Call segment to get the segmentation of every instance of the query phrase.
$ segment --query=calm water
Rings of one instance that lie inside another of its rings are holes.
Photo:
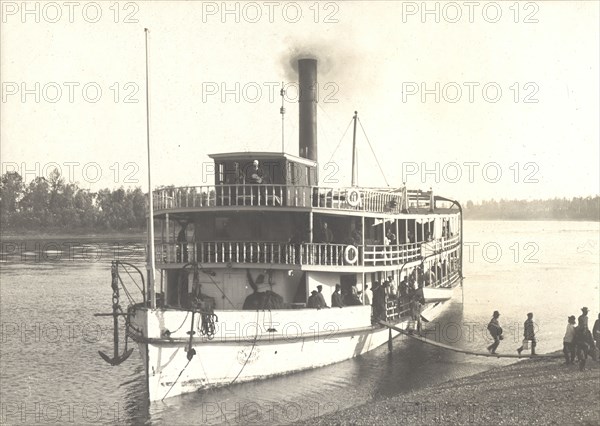
[[[108,312],[110,308],[110,260],[117,257],[143,267],[143,242],[71,239],[49,241],[3,241],[1,261],[1,302],[2,343],[0,351],[0,398],[2,403],[1,422],[7,424],[57,423],[62,424],[93,424],[118,422],[124,424],[280,424],[295,421],[486,370],[511,361],[465,356],[401,338],[395,339],[392,355],[384,346],[364,356],[324,368],[274,379],[178,397],[150,405],[145,402],[142,364],[137,348],[127,362],[115,368],[102,361],[96,352],[101,349],[112,356],[112,319],[93,317],[94,312]],[[436,322],[429,324],[430,336],[460,347],[482,350],[489,343],[485,327],[493,310],[499,309],[506,336],[498,351],[514,353],[520,342],[526,313],[532,311],[538,327],[538,353],[549,352],[561,348],[567,315],[579,315],[582,305],[590,308],[590,321],[597,317],[599,306],[599,224],[589,222],[482,222],[465,223],[465,279],[463,293]]]

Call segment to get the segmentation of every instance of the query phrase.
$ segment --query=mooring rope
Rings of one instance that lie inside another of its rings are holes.
[[[230,385],[234,383],[240,375],[244,369],[249,359],[252,354],[256,344],[258,336],[258,326],[259,314],[259,310],[257,310],[256,325],[256,332],[254,340],[250,351],[242,367],[236,376],[231,382]]]

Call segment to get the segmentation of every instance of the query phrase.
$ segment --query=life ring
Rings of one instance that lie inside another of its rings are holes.
[[[346,263],[352,265],[356,263],[358,259],[358,250],[356,246],[353,245],[349,245],[345,247],[344,252],[344,259]]]
[[[346,199],[348,203],[350,206],[354,207],[358,206],[361,202],[361,196],[359,191],[355,189],[349,189],[348,191],[347,189]]]

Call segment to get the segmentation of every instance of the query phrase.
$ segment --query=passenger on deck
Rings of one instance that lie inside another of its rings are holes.
[[[234,162],[234,169],[235,176],[234,174],[235,183],[238,184],[245,184],[246,179],[244,174],[241,169],[238,162]]]
[[[336,284],[335,290],[331,297],[331,301],[332,307],[337,307],[341,308],[345,306],[342,300],[342,295],[341,297],[340,290],[341,288],[339,284]]]
[[[318,292],[316,290],[312,290],[307,302],[307,308],[316,309],[320,309],[323,307],[318,296]]]
[[[353,245],[358,245],[356,246],[362,245],[362,234],[360,230],[356,228],[354,228],[351,232],[350,238]]]
[[[369,288],[368,284],[365,284],[364,288],[364,292],[362,293],[363,299],[365,305],[371,305],[371,301],[372,297],[371,295],[372,293],[370,289]]]
[[[331,230],[328,226],[327,222],[322,222],[321,228],[318,233],[317,237],[316,242],[324,244],[331,244],[334,238]],[[316,247],[320,250],[320,261],[322,265],[330,264],[334,261],[334,257],[333,247],[325,246]]]
[[[328,226],[327,222],[323,222],[321,232],[321,241],[319,242],[330,244],[332,243],[334,238],[333,233],[329,227]]]
[[[387,295],[394,298],[397,296],[397,290],[395,282],[393,276],[392,277],[391,275],[387,277],[387,281],[389,286],[387,290]]]
[[[386,293],[387,281],[380,285],[378,281],[375,281],[373,288],[373,317],[375,321],[386,320]]]
[[[396,237],[394,233],[392,231],[391,227],[388,227],[385,240],[384,240],[386,245],[395,245],[396,243]]]
[[[405,275],[401,282],[399,286],[399,292],[401,297],[405,297],[409,294],[410,290],[410,284],[409,282],[408,275]]]
[[[322,285],[318,285],[317,287],[318,293],[317,291],[317,296],[320,302],[322,308],[328,308],[330,307],[326,304],[325,299],[322,293],[323,286]]]
[[[345,303],[347,306],[351,306],[362,305],[362,303],[360,300],[356,286],[357,285],[352,285],[349,290],[344,299]]]

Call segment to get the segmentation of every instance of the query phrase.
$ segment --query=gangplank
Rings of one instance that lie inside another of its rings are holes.
[[[379,324],[404,335],[424,343],[459,353],[470,355],[497,358],[560,358],[564,356],[561,354],[541,354],[537,355],[526,354],[522,355],[516,354],[493,354],[489,352],[480,352],[457,348],[457,347],[434,341],[425,337],[415,334],[384,321],[379,321]],[[388,346],[391,347],[391,340]]]

